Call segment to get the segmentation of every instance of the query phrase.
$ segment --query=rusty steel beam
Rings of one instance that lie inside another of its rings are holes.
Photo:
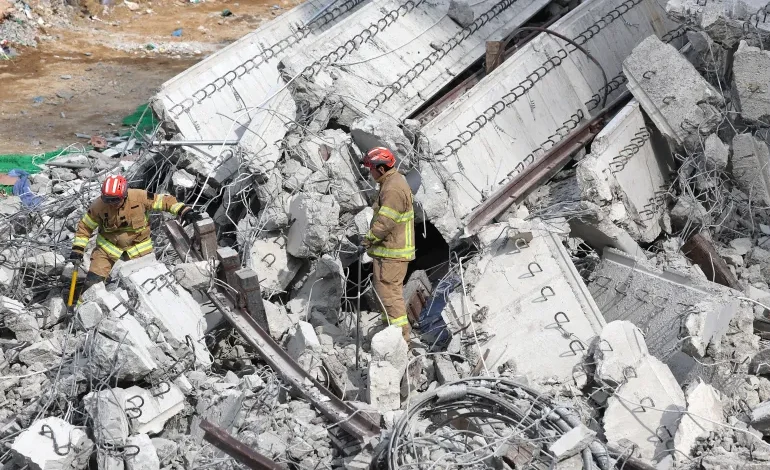
[[[280,465],[252,449],[232,436],[225,430],[204,419],[200,424],[200,428],[205,431],[204,439],[249,468],[253,470],[286,470],[285,466]]]
[[[331,422],[338,425],[357,440],[365,443],[380,435],[380,428],[350,405],[340,399],[311,376],[290,357],[286,352],[257,322],[249,313],[237,307],[237,300],[229,289],[225,290],[218,286],[219,292],[207,292],[208,297],[228,321],[257,351],[261,358],[295,390],[304,397]],[[193,262],[201,259],[201,255],[191,248],[191,241],[177,221],[172,220],[165,223],[164,228],[174,249],[184,258],[191,257]]]
[[[600,131],[608,117],[616,110],[626,104],[631,96],[630,92],[626,91],[601,111],[592,119],[579,126],[545,153],[542,157],[528,166],[518,175],[494,193],[468,216],[465,231],[466,235],[473,235],[482,227],[493,221],[494,218],[503,212],[512,204],[523,198],[554,175],[569,162],[573,154],[586,146]]]
[[[682,247],[681,252],[694,263],[700,266],[707,278],[712,281],[737,290],[742,290],[738,280],[729,268],[724,260],[717,252],[712,243],[708,241],[705,237],[699,233],[691,237]]]

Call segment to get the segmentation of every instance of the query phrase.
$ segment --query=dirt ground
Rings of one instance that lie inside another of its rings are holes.
[[[9,60],[0,60],[0,154],[44,152],[86,141],[75,138],[75,133],[107,135],[119,129],[122,119],[148,100],[164,82],[208,55],[252,31],[263,22],[293,7],[297,0],[207,0],[201,3],[191,3],[178,0],[159,0],[140,2],[137,11],[131,11],[126,4],[113,0],[113,6],[107,7],[94,3],[70,7],[69,25],[41,27],[38,48],[17,48],[20,54]],[[182,37],[172,37],[172,32],[180,28]],[[233,15],[221,16],[226,8]]]

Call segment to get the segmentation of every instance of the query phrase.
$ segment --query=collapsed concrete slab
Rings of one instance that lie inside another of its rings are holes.
[[[348,0],[330,9],[320,4],[304,3],[266,23],[253,32],[207,58],[164,84],[152,103],[156,113],[164,119],[174,124],[184,138],[194,140],[238,139],[246,160],[263,174],[273,168],[280,155],[280,141],[295,118],[296,103],[284,86],[278,66],[280,59],[294,54],[314,38],[349,15],[367,0]],[[232,175],[238,168],[238,156],[228,147],[213,145],[185,147],[189,154],[189,171],[203,176],[212,175],[212,182],[219,184]]]
[[[244,264],[259,273],[261,290],[268,296],[285,291],[299,271],[303,264],[302,260],[298,259],[287,253],[286,248],[286,239],[279,233],[267,234],[263,237],[250,241],[249,255]]]
[[[459,24],[446,14],[450,11],[450,0],[441,0],[430,3],[419,1],[406,4],[387,0],[372,2],[362,7],[354,14],[319,37],[310,45],[285,58],[283,62],[290,77],[299,74],[326,90],[332,90],[353,114],[359,116],[380,112],[382,116],[404,119],[485,53],[485,41],[502,40],[547,4],[545,0],[500,1],[468,7],[470,24]],[[369,77],[378,77],[374,82]]]
[[[368,371],[368,379],[367,388],[368,403],[374,406],[381,414],[389,411],[400,409],[400,386],[402,373],[393,366],[390,362],[384,361],[370,363]]]
[[[701,135],[706,135],[714,131],[722,118],[718,106],[722,105],[724,99],[721,94],[702,77],[694,67],[672,46],[661,41],[656,36],[650,36],[640,43],[623,63],[623,71],[628,80],[628,88],[664,136],[674,143],[693,149],[699,146]]]
[[[426,125],[421,131],[430,139],[434,157],[421,167],[422,186],[415,196],[427,217],[448,241],[455,242],[465,224],[463,220],[494,191],[514,177],[562,139],[601,105],[605,84],[600,69],[582,54],[563,47],[563,42],[549,35],[539,35],[521,48],[510,58]],[[621,63],[636,45],[651,34],[663,35],[675,28],[657,2],[645,0],[629,5],[613,0],[584,2],[548,28],[575,40],[590,49],[605,71],[608,78],[618,76],[617,80],[608,86],[609,100],[616,96],[616,85],[622,84]]]
[[[743,294],[722,286],[673,271],[659,271],[646,260],[631,257],[616,250],[605,249],[601,263],[592,274],[589,289],[607,322],[619,320],[629,321],[641,329],[651,354],[665,361],[669,360],[673,353],[685,349],[688,354],[697,355],[711,344],[718,344],[726,331],[732,318],[741,307],[738,298]],[[682,371],[677,370],[672,361],[671,366],[678,378],[684,380]]]
[[[765,142],[759,138],[750,134],[736,134],[732,141],[732,171],[738,187],[743,192],[752,200],[764,206],[770,205],[770,150]]]
[[[464,277],[468,290],[467,298],[462,299],[462,293],[452,294],[450,305],[443,312],[448,328],[456,334],[461,329],[469,341],[477,337],[486,338],[481,349],[489,351],[484,362],[487,369],[491,370],[509,361],[515,363],[515,370],[535,381],[555,378],[562,383],[585,382],[586,376],[579,367],[593,337],[600,332],[604,324],[601,314],[576,270],[558,236],[540,221],[526,222],[512,218],[508,223],[491,225],[482,229],[478,235],[478,245],[483,252],[470,263]],[[506,295],[500,295],[502,286],[506,286]],[[510,328],[513,321],[517,327]]]
[[[211,366],[211,357],[203,339],[206,325],[200,305],[189,293],[178,284],[173,274],[163,264],[159,263],[134,272],[124,279],[129,289],[137,295],[141,306],[140,310],[147,315],[143,319],[147,325],[154,324],[154,328],[147,328],[154,335],[163,335],[172,348],[194,352],[195,364],[206,369]],[[176,353],[177,358],[183,353]]]
[[[31,426],[18,435],[11,446],[11,451],[16,462],[21,466],[28,465],[31,470],[54,470],[66,468],[83,469],[87,467],[90,456],[93,450],[93,442],[89,439],[84,431],[57,417],[50,417],[34,421]]]
[[[733,85],[732,90],[734,99],[743,118],[748,121],[766,125],[770,122],[770,52],[759,48],[749,46],[745,41],[741,41],[738,49],[735,53],[733,63]]]

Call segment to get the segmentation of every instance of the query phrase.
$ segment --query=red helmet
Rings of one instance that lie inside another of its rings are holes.
[[[126,178],[120,175],[115,176],[109,176],[104,182],[102,186],[102,200],[107,203],[115,203],[121,201],[127,197],[128,191],[128,186]]]
[[[393,154],[389,149],[382,147],[375,147],[369,151],[363,160],[363,165],[367,168],[372,169],[382,165],[391,168],[395,166],[396,160]]]

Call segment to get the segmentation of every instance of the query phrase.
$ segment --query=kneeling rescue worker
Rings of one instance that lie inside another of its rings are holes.
[[[377,199],[373,205],[374,215],[368,232],[365,236],[362,245],[373,259],[373,273],[375,291],[388,315],[383,319],[393,326],[401,327],[404,338],[409,345],[410,326],[403,297],[403,282],[406,275],[409,262],[415,258],[413,195],[405,178],[395,167],[396,161],[392,152],[388,148],[377,147],[370,150],[364,158],[363,163],[380,187]]]
[[[135,259],[151,253],[153,248],[150,232],[148,211],[165,211],[177,216],[186,224],[202,219],[201,215],[172,196],[164,194],[155,194],[139,189],[129,189],[127,181],[124,176],[110,176],[103,183],[100,198],[94,201],[78,223],[70,257],[75,264],[79,264],[83,258],[88,241],[94,231],[98,229],[96,246],[92,253],[89,270],[82,291],[107,278],[113,266],[118,259]]]

